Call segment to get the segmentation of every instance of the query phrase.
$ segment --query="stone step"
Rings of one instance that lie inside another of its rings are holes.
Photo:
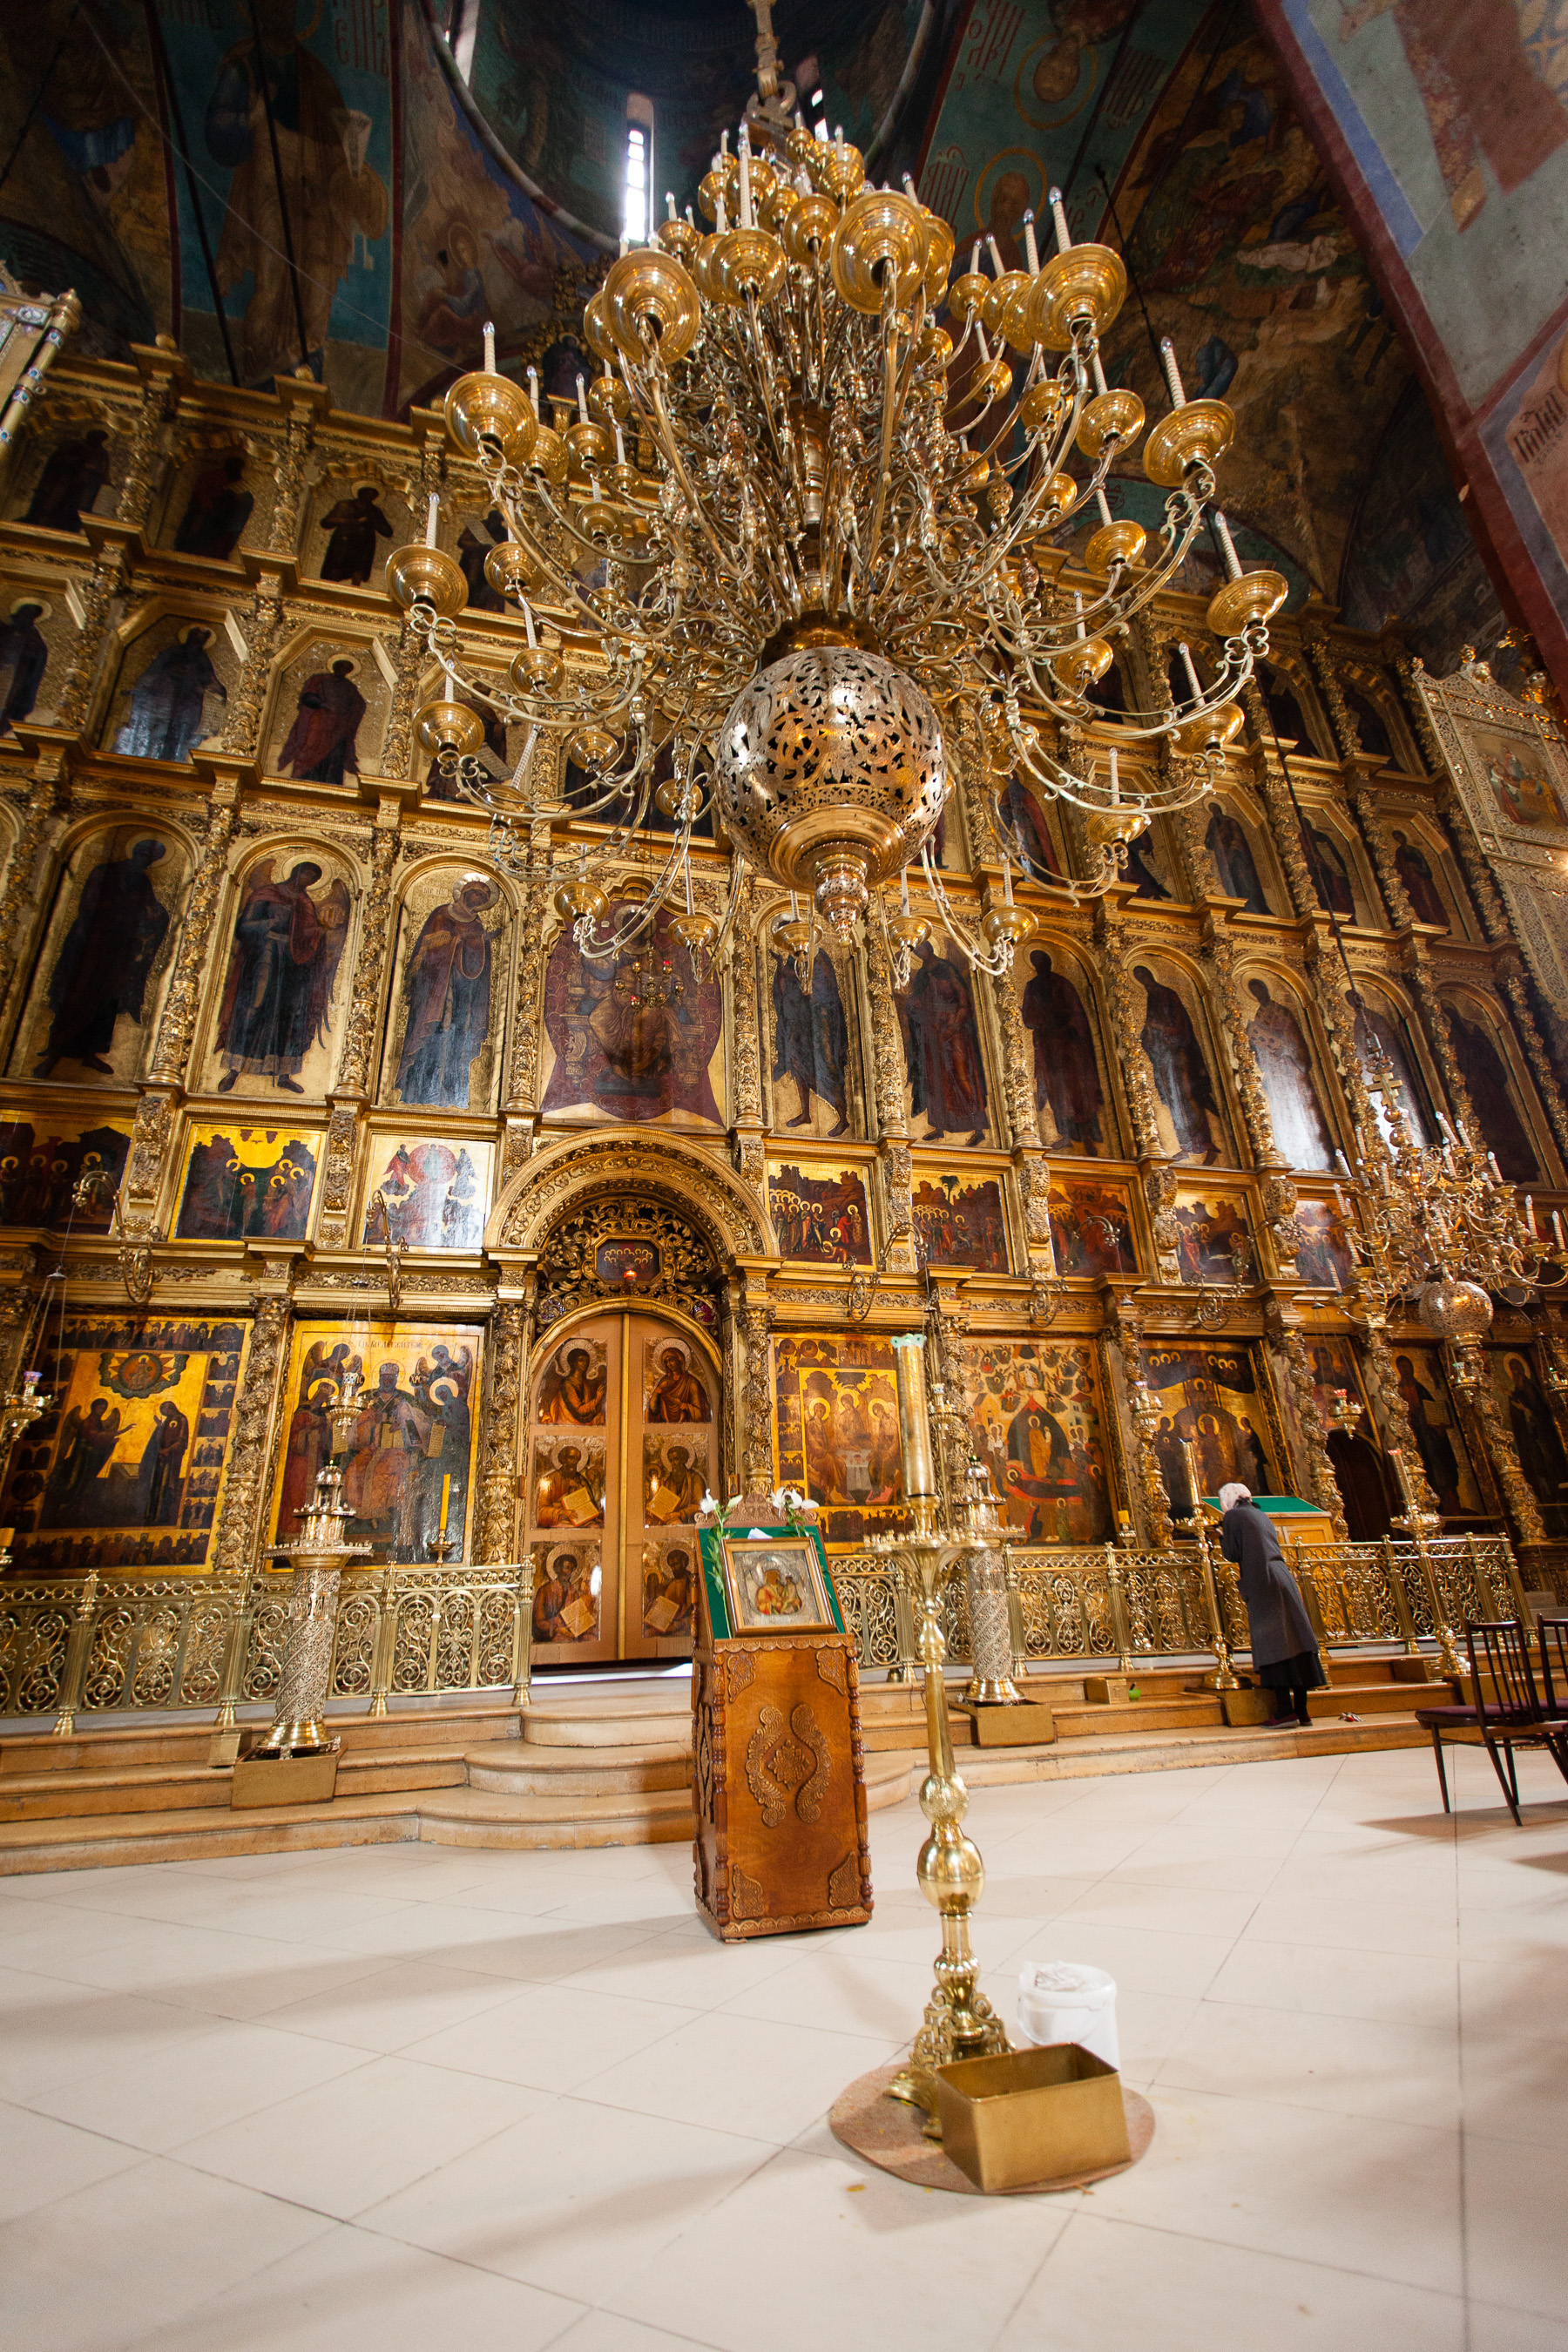
[[[213,1715],[204,1711],[192,1721],[140,1727],[78,1730],[64,1738],[33,1730],[0,1734],[0,1788],[14,1775],[187,1763],[204,1766],[214,1733]],[[327,1717],[328,1731],[342,1739],[345,1757],[378,1750],[453,1746],[519,1737],[519,1709],[510,1703],[489,1702],[481,1706],[400,1707],[383,1717],[335,1712]],[[249,1733],[265,1730],[267,1718],[246,1717],[242,1727]]]
[[[466,1757],[468,1783],[474,1788],[510,1795],[630,1792],[690,1789],[691,1748],[667,1745],[542,1746],[526,1740],[470,1748]]]
[[[522,1711],[521,1743],[530,1747],[584,1749],[634,1746],[660,1746],[690,1748],[690,1711],[689,1704],[681,1709],[656,1709],[632,1705],[582,1713],[555,1707],[542,1710],[531,1705]]]
[[[1352,1726],[1334,1719],[1290,1731],[1262,1727],[1215,1727],[1169,1734],[1086,1737],[1043,1747],[972,1751],[962,1759],[961,1773],[969,1787],[1253,1762],[1272,1758],[1346,1753],[1427,1745],[1430,1736],[1409,1717],[1382,1713],[1372,1721]]]

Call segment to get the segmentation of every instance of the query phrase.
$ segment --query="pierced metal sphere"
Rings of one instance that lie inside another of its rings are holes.
[[[947,795],[946,766],[941,730],[931,705],[910,678],[879,656],[852,646],[825,646],[787,655],[761,674],[738,697],[719,735],[716,795],[723,825],[751,860],[793,888],[811,890],[824,921],[847,939],[873,887],[903,868],[935,828]]]
[[[1440,1276],[1427,1284],[1420,1294],[1416,1309],[1428,1328],[1443,1340],[1462,1342],[1482,1339],[1491,1325],[1494,1311],[1487,1292],[1473,1281]]]

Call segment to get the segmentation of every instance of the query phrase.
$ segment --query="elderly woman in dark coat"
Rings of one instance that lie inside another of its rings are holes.
[[[1315,1637],[1295,1580],[1285,1563],[1270,1518],[1255,1506],[1248,1487],[1234,1482],[1219,1488],[1223,1515],[1219,1538],[1224,1558],[1239,1565],[1239,1590],[1247,1612],[1252,1664],[1261,1685],[1276,1693],[1275,1724],[1306,1727],[1310,1722],[1308,1692],[1327,1684]]]

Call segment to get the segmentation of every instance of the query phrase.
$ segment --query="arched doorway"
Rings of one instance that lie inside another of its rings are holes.
[[[719,1360],[707,1335],[678,1310],[615,1306],[583,1308],[553,1324],[538,1347],[531,1395],[524,1496],[529,1554],[534,1562],[533,1656],[542,1665],[689,1655],[699,1559],[695,1524],[700,1497],[719,1483],[721,1393]]]

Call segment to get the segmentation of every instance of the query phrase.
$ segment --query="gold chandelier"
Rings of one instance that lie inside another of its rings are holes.
[[[820,926],[847,941],[863,916],[879,923],[900,986],[934,916],[977,968],[1005,971],[1033,919],[1012,903],[1012,865],[1026,855],[997,796],[1015,774],[1083,812],[1092,873],[1066,887],[1075,899],[1109,887],[1148,821],[1208,792],[1286,583],[1275,571],[1242,572],[1215,499],[1215,465],[1236,429],[1223,401],[1185,399],[1171,345],[1162,346],[1172,409],[1143,438],[1144,474],[1168,494],[1161,532],[1112,518],[1103,485],[1146,421],[1137,394],[1107,386],[1099,347],[1127,291],[1121,259],[1102,245],[1072,245],[1058,194],[1051,191],[1056,250],[1042,262],[1026,222],[1027,268],[1005,269],[994,240],[950,286],[953,236],[913,193],[868,186],[858,151],[789,118],[766,70],[731,155],[726,139],[699,192],[710,233],[669,212],[655,244],[626,249],[585,309],[585,337],[602,367],[563,431],[492,361],[451,386],[446,419],[507,527],[484,568],[527,632],[503,685],[466,664],[458,628],[468,583],[429,528],[388,562],[389,590],[445,677],[416,728],[458,791],[491,812],[493,854],[518,864],[534,825],[577,835],[558,869],[555,902],[586,956],[617,958],[673,902],[670,928],[699,966],[732,924],[746,862],[807,900],[774,927],[807,968]],[[1206,608],[1221,657],[1206,684],[1186,659],[1186,692],[1174,709],[1111,712],[1093,698],[1133,616],[1174,579],[1207,518],[1229,574]],[[931,844],[951,789],[950,743],[978,730],[1003,892],[975,928],[949,903]],[[707,813],[734,854],[728,907],[717,915],[694,900],[689,850]],[[648,857],[658,812],[665,835],[641,898],[612,906],[602,884],[633,851]],[[490,772],[477,703],[527,731],[510,779]],[[1093,514],[1089,595],[1064,591],[1059,534]],[[567,803],[557,782],[562,751],[583,777]],[[908,869],[919,863],[930,912],[910,908]]]

